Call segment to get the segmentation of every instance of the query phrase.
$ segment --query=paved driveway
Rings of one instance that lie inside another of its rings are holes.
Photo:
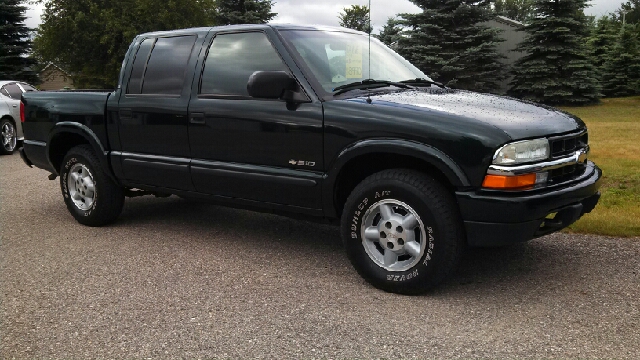
[[[622,239],[594,236],[559,234],[508,248],[468,251],[456,276],[435,291],[419,298],[383,293],[366,284],[350,266],[340,243],[338,228],[170,198],[164,199],[145,198],[129,199],[118,222],[110,227],[91,228],[78,225],[66,211],[57,182],[48,181],[44,171],[26,168],[17,155],[0,157],[0,322],[0,358],[127,358],[208,357],[329,358],[379,357],[394,358],[494,357],[503,358],[640,358],[640,239]]]

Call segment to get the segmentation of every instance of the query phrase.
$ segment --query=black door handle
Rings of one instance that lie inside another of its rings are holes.
[[[190,119],[190,123],[195,124],[204,124],[206,123],[205,114],[203,113],[191,113],[189,117]]]

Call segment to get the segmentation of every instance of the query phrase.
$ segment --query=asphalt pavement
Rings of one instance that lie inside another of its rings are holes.
[[[187,201],[174,197],[159,199],[148,197],[128,199],[117,223],[98,229],[76,224],[62,201],[58,181],[48,181],[46,172],[26,167],[17,154],[0,158],[0,358],[333,358],[640,358],[640,240],[560,233],[506,248],[468,250],[457,273],[442,286],[423,296],[403,296],[382,292],[365,283],[352,268],[343,251],[337,227]]]

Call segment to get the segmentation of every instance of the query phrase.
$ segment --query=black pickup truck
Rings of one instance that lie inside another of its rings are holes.
[[[24,147],[20,151],[25,163],[50,171],[52,180],[58,176],[67,210],[82,224],[99,227],[118,218],[126,196],[150,195],[205,199],[219,204],[340,223],[347,255],[358,272],[372,284],[387,291],[410,294],[424,292],[442,281],[455,267],[465,246],[495,246],[529,240],[564,228],[594,208],[600,196],[598,189],[602,171],[587,158],[589,152],[587,127],[580,119],[555,109],[509,98],[450,89],[437,83],[379,41],[349,29],[283,25],[244,25],[148,33],[135,38],[124,59],[117,89],[112,92],[36,92],[23,94]]]

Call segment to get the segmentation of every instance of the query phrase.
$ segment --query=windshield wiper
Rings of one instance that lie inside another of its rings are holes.
[[[338,95],[345,92],[356,89],[370,89],[384,87],[389,86],[393,86],[406,89],[413,88],[406,84],[402,83],[383,80],[366,79],[361,81],[351,83],[339,86],[333,89],[334,95]]]
[[[409,85],[416,86],[435,85],[442,88],[446,87],[441,83],[430,80],[423,78],[414,78],[416,79],[404,80],[399,82],[405,84],[411,84]]]

